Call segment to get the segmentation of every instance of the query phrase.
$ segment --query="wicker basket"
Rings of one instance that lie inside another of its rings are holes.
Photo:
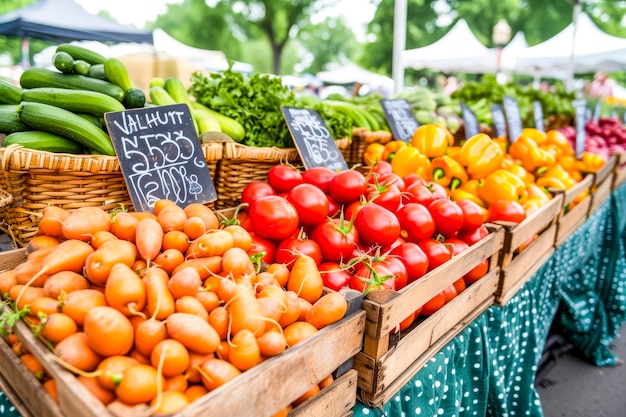
[[[381,131],[373,131],[363,128],[353,128],[352,137],[352,142],[350,148],[350,159],[345,159],[349,166],[359,165],[363,165],[363,156],[368,146],[373,143],[380,143],[384,144],[390,142],[393,138],[392,133],[387,131],[379,130]]]
[[[2,189],[0,189],[0,208],[4,207],[10,204],[13,200],[12,195],[8,192]]]
[[[217,176],[214,180],[218,198],[214,205],[216,209],[234,208],[240,204],[242,191],[249,183],[256,181],[266,181],[269,170],[274,166],[281,163],[288,163],[297,167],[302,167],[303,163],[296,148],[256,147],[247,146],[234,142],[226,142],[224,146],[224,152],[217,171]],[[345,159],[345,151],[350,148],[351,139],[347,138],[335,140]]]
[[[117,157],[113,156],[77,155],[45,152],[24,148],[19,145],[11,145],[5,148],[0,148],[0,155],[2,174],[0,178],[0,187],[8,191],[13,199],[12,203],[0,209],[0,221],[4,229],[11,235],[18,246],[25,246],[38,232],[38,222],[45,207],[54,205],[67,209],[74,209],[85,206],[96,206],[110,212],[123,206],[132,212],[133,208]],[[216,175],[217,165],[222,154],[222,144],[203,144],[202,148],[213,179]]]

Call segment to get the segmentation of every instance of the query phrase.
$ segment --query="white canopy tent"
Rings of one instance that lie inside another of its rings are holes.
[[[527,40],[523,32],[518,32],[505,47],[501,50],[501,61],[500,65],[502,70],[507,72],[514,71],[516,67],[517,61],[517,57],[524,51],[528,48]],[[492,51],[497,54],[497,49]]]
[[[372,89],[383,88],[393,92],[394,82],[391,78],[371,72],[353,63],[348,63],[348,64],[330,69],[330,70],[318,72],[316,78],[328,84],[334,84],[341,85],[357,83],[370,86]]]
[[[542,43],[528,48],[520,52],[517,59],[516,72],[538,75],[559,75],[567,74],[571,69],[574,73],[601,71],[611,71],[622,69],[626,66],[626,38],[612,36],[602,31],[585,12],[580,12],[575,23],[573,22],[556,35]]]

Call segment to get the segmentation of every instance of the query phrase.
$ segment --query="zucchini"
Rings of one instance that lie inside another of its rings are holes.
[[[75,114],[67,110],[54,106],[46,104],[23,101],[18,108],[18,113],[22,122],[33,129],[45,131],[67,137],[80,143],[86,147],[94,150],[103,155],[109,155],[114,156],[115,152],[110,137],[103,131],[90,122]]]
[[[109,81],[117,85],[123,89],[123,90],[127,91],[134,87],[130,79],[128,72],[126,68],[122,62],[115,58],[109,58],[104,64],[104,71]]]
[[[177,103],[190,105],[190,100],[188,92],[185,88],[182,82],[178,78],[174,77],[168,77],[164,83],[164,88],[167,92]]]
[[[36,102],[52,105],[77,113],[87,113],[100,116],[107,112],[125,111],[124,105],[115,99],[107,95],[93,91],[85,90],[74,90],[52,87],[41,87],[43,88],[25,89],[23,96],[23,101]]]
[[[43,68],[29,68],[23,72],[20,78],[20,83],[22,87],[27,89],[45,87],[55,87],[76,90],[86,90],[93,91],[108,95],[122,103],[126,92],[118,86],[112,83],[94,78],[84,76],[77,74],[64,74]]]
[[[130,88],[126,93],[125,98],[123,103],[126,108],[130,109],[137,108],[141,108],[145,106],[146,98],[145,93],[141,89],[137,88]]]
[[[83,153],[85,147],[78,142],[62,136],[53,133],[42,131],[37,131],[36,130],[13,133],[7,136],[4,141],[4,146],[8,146],[14,144],[19,144],[26,148],[57,153],[70,153],[74,154]]]
[[[106,131],[105,125],[101,117],[96,116],[92,114],[84,113],[76,113],[76,116],[77,115],[93,124],[104,131]]]
[[[233,119],[211,109],[199,103],[191,101],[191,106],[192,110],[201,115],[204,114],[212,116],[219,122],[222,132],[226,134],[237,142],[241,142],[244,138],[245,134],[245,129],[240,123]]]
[[[93,78],[106,81],[109,81],[104,69],[104,65],[102,64],[93,64],[95,65],[91,65],[88,71],[87,76]]]
[[[163,78],[159,77],[154,77],[150,80],[149,87],[150,88],[156,86],[164,87],[165,81]]]
[[[65,52],[61,51],[55,53],[52,60],[55,68],[64,73],[72,73],[74,69],[75,62],[71,55]]]
[[[88,76],[91,65],[87,62],[83,60],[76,60],[74,63],[74,72],[79,75]]]
[[[168,105],[172,105],[177,104],[176,102],[163,87],[158,86],[154,86],[150,88],[150,96],[152,103],[153,103],[159,106]]]
[[[29,130],[28,126],[27,126],[21,121],[17,112],[18,108],[18,104],[0,104],[0,133],[10,134],[10,133]]]
[[[81,46],[70,44],[65,43],[57,46],[56,52],[66,52],[76,60],[82,60],[87,62],[90,64],[104,64],[106,58],[100,54],[96,52]]]
[[[22,101],[22,97],[23,89],[18,86],[16,86],[7,81],[0,79],[0,103],[7,104],[18,104]]]

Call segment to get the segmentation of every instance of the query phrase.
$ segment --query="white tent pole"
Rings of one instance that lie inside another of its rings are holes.
[[[575,0],[573,11],[573,27],[572,46],[570,55],[568,72],[567,76],[566,85],[568,90],[573,90],[573,86],[575,69],[575,48],[577,32],[577,20],[582,8],[581,2],[584,0]]]
[[[405,48],[406,44],[406,28],[407,6],[407,0],[394,0],[394,20],[393,43],[392,69],[394,84],[394,91],[398,92],[402,90],[404,86],[404,66],[401,55]]]

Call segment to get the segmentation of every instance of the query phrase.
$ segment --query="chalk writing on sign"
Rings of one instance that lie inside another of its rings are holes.
[[[506,128],[506,120],[504,115],[502,106],[498,104],[492,104],[491,106],[492,118],[494,127],[494,131],[495,137],[507,137]]]
[[[175,105],[136,109],[105,114],[105,120],[113,142],[130,195],[136,210],[150,211],[158,199],[168,199],[183,207],[193,202],[205,203],[215,200],[216,193],[193,122],[187,105]]]
[[[380,102],[387,122],[393,134],[394,139],[409,142],[412,138],[419,125],[408,101],[404,99],[382,99]]]
[[[307,170],[313,167],[327,167],[334,171],[340,171],[349,169],[347,165],[324,121],[318,112],[312,109],[283,107],[281,109],[295,144]]]

